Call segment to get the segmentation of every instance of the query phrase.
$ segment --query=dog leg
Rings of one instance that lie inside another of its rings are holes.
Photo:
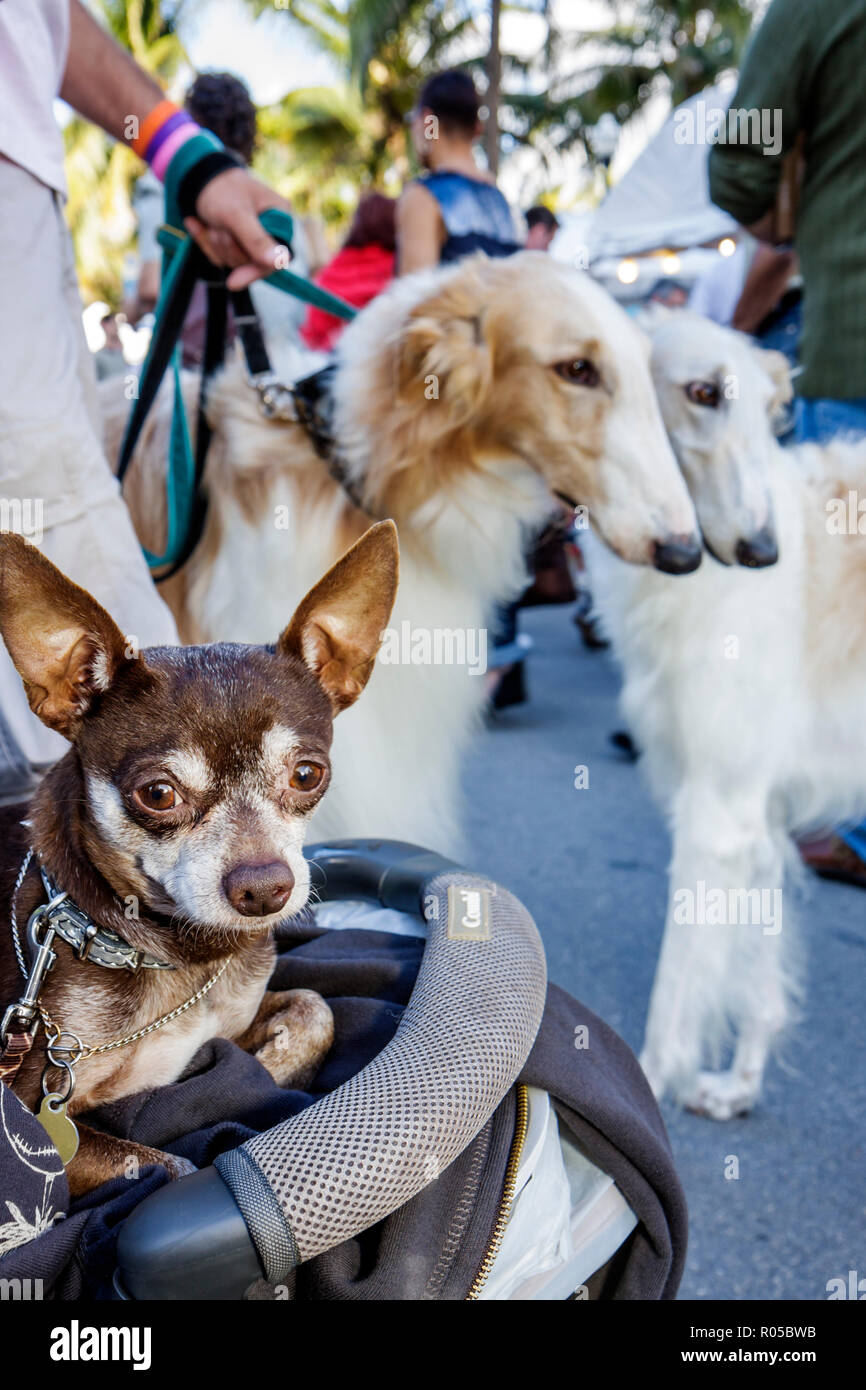
[[[783,862],[769,831],[760,799],[724,798],[706,786],[685,790],[674,810],[674,841],[667,920],[659,965],[652,992],[642,1064],[657,1097],[671,1090],[680,1104],[720,1120],[752,1107],[757,1098],[770,1041],[787,1014],[779,944],[774,923],[761,923],[762,904],[779,902]],[[714,1073],[700,1069],[716,1058],[733,1029],[738,1045],[730,1072]]]
[[[749,1029],[749,1037],[745,1032],[738,1041],[732,1066],[725,1072],[700,1071],[693,1091],[683,1098],[683,1103],[692,1112],[716,1120],[723,1121],[748,1113],[753,1109],[759,1098],[772,1035],[757,1029]]]
[[[698,940],[694,926],[679,920],[672,890],[669,901],[662,946],[651,995],[643,1050],[640,1057],[641,1065],[657,1098],[661,1100],[670,1091],[676,1091],[683,1081],[697,1075],[701,1061],[700,1011],[696,1004],[692,981],[701,969],[706,944]]]
[[[234,1040],[245,1050],[252,1052],[280,1086],[292,1085],[303,1089],[315,1076],[332,1044],[334,1035],[333,1016],[329,1007],[318,993],[304,989],[266,993],[256,1018],[244,1034]]]
[[[137,1180],[143,1168],[157,1164],[165,1168],[173,1180],[195,1171],[195,1166],[186,1159],[141,1144],[113,1136],[77,1123],[79,1134],[79,1149],[66,1170],[71,1197],[82,1196],[103,1183],[118,1177],[124,1177],[131,1181]]]
[[[713,1119],[724,1120],[750,1112],[760,1097],[764,1073],[773,1042],[788,1022],[790,1011],[783,965],[782,942],[775,935],[764,938],[757,949],[743,955],[741,968],[748,971],[747,987],[744,991],[742,1012],[738,1021],[739,1030],[731,1068],[722,1072],[700,1071],[693,1094],[684,1100],[689,1109]]]

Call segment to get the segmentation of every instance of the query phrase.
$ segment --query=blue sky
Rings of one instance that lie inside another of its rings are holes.
[[[225,68],[245,79],[257,104],[270,104],[295,87],[333,84],[342,78],[337,68],[286,12],[274,9],[255,20],[242,0],[199,0],[180,23],[181,35],[195,68]],[[582,34],[609,23],[612,14],[608,0],[552,0],[552,8],[562,27]],[[505,10],[502,19],[502,39],[505,48],[528,56],[539,46],[545,29],[539,15]],[[483,43],[485,4],[479,4],[479,42]]]
[[[340,78],[335,66],[285,11],[266,12],[256,21],[241,0],[205,0],[192,7],[188,18],[181,23],[181,35],[194,67],[200,70],[210,68],[230,70],[245,80],[257,104],[271,104],[294,88],[335,83]]]

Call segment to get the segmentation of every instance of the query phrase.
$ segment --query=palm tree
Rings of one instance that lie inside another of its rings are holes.
[[[501,151],[530,146],[543,169],[577,148],[592,162],[591,130],[606,110],[624,122],[663,84],[677,103],[715,80],[724,69],[735,67],[753,19],[750,0],[611,0],[611,26],[576,44],[574,31],[556,27],[551,0],[246,0],[252,12],[286,13],[334,60],[345,76],[337,86],[300,89],[261,111],[256,169],[305,212],[317,213],[330,223],[343,223],[356,202],[359,189],[380,184],[396,188],[411,172],[412,155],[404,129],[422,80],[442,66],[461,65],[487,79],[485,149],[491,169],[497,171]],[[70,195],[67,213],[75,240],[85,294],[118,302],[123,256],[135,235],[128,194],[142,167],[129,151],[76,117],[65,128]],[[162,84],[169,84],[187,62],[178,31],[179,20],[196,0],[93,0],[109,30]],[[502,47],[503,16],[514,10],[541,15],[544,33],[536,52],[521,56]]]
[[[299,213],[319,215],[327,224],[343,224],[354,209],[359,189],[376,181],[378,162],[374,149],[376,138],[357,90],[348,85],[341,88],[321,87],[294,90],[276,105],[259,110],[259,140],[253,167],[262,178],[288,198]]]
[[[485,150],[490,171],[495,177],[498,172],[500,149],[499,114],[502,72],[501,33],[501,19],[502,7],[501,0],[490,0],[490,38],[486,62],[487,87],[486,94],[486,102],[488,113],[485,131]]]
[[[557,28],[549,0],[380,0],[353,0],[342,10],[329,0],[281,0],[281,6],[347,66],[369,109],[377,110],[385,126],[376,153],[399,144],[396,138],[420,81],[434,69],[456,61],[486,76],[485,98],[489,113],[484,144],[489,166],[497,172],[502,144],[533,145],[542,156],[551,151],[564,154],[577,143],[593,158],[588,132],[606,110],[625,122],[664,84],[674,105],[715,81],[724,70],[735,67],[754,18],[752,0],[680,0],[611,0],[611,25],[586,36],[595,58],[585,62],[586,45],[576,45],[574,33]],[[507,10],[539,14],[544,21],[544,36],[536,54],[521,58],[501,48],[502,15]],[[458,56],[472,37],[481,45],[488,29],[487,48],[473,58]],[[249,0],[257,11],[268,7],[271,0]]]
[[[66,215],[75,244],[80,283],[86,298],[101,298],[116,308],[121,297],[123,256],[133,242],[135,227],[130,205],[130,191],[143,168],[129,147],[114,141],[90,123],[74,115],[64,129],[68,191]],[[188,61],[175,27],[187,0],[100,0],[95,11],[115,38],[134,55],[136,61],[162,83],[167,85]]]

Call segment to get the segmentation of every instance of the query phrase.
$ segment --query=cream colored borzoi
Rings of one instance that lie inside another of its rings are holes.
[[[391,629],[400,639],[381,654],[364,699],[337,722],[334,780],[313,834],[393,836],[438,849],[459,849],[457,827],[463,754],[486,700],[479,664],[436,662],[436,635],[478,653],[494,603],[516,594],[526,584],[524,548],[556,506],[557,493],[587,506],[592,522],[607,544],[629,561],[683,571],[699,563],[701,552],[694,511],[664,430],[649,373],[649,341],[594,281],[537,253],[522,253],[501,262],[478,257],[454,267],[401,279],[357,317],[340,340],[335,395],[337,449],[365,515],[330,476],[301,425],[266,421],[239,365],[230,366],[212,388],[209,407],[214,429],[205,478],[210,505],[201,545],[180,575],[164,588],[184,641],[268,641],[277,619],[375,518],[392,517],[399,530],[402,575]],[[160,535],[167,415],[164,407],[151,416],[125,491],[140,536],[153,547]],[[108,408],[107,449],[114,458],[128,405],[116,389]]]
[[[747,1110],[757,1101],[770,1045],[791,1018],[800,980],[791,898],[791,832],[866,812],[866,661],[866,539],[851,524],[850,492],[866,499],[866,447],[843,444],[782,450],[770,422],[789,389],[785,358],[755,349],[745,337],[686,312],[652,321],[652,372],[665,424],[689,489],[710,555],[695,576],[674,583],[661,574],[622,565],[602,547],[592,547],[594,593],[624,669],[623,706],[652,785],[670,820],[673,842],[665,933],[650,1005],[642,1062],[657,1095],[669,1091],[683,1104],[720,1120]],[[727,1070],[704,1070],[718,1064],[731,1043],[734,1055]]]

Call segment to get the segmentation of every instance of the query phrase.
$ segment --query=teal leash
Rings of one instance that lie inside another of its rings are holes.
[[[200,539],[207,509],[202,483],[210,432],[204,413],[204,397],[207,381],[224,359],[225,344],[226,271],[213,266],[186,232],[164,225],[157,235],[164,252],[163,277],[152,337],[139,380],[139,391],[128,420],[119,458],[117,476],[122,485],[140,435],[168,367],[172,370],[174,399],[166,478],[166,536],[162,555],[142,547],[149,567],[161,582],[177,572],[188,559]],[[208,285],[208,316],[195,448],[194,451],[182,393],[179,338],[195,285],[201,280]],[[356,308],[286,268],[279,268],[266,277],[267,282],[295,298],[344,320],[355,317]],[[280,210],[270,208],[259,217],[264,229],[276,240],[290,248],[293,232],[293,218]],[[246,323],[251,309],[248,292],[241,292]],[[267,355],[258,329],[260,354]],[[246,350],[248,328],[242,339]]]

